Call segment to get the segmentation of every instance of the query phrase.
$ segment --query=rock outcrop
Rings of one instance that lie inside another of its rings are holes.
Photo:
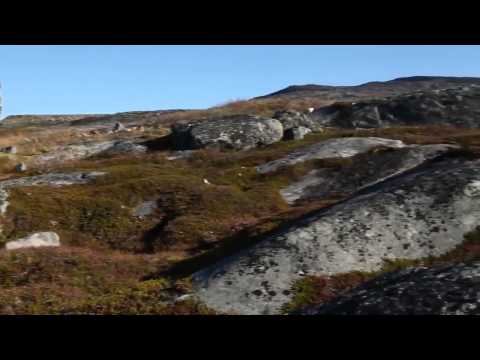
[[[280,190],[282,197],[290,204],[300,201],[307,201],[342,196],[348,196],[365,187],[369,186],[393,176],[403,173],[456,148],[455,146],[446,144],[437,144],[435,145],[411,145],[400,148],[382,148],[377,151],[357,155],[352,161],[337,168],[322,168],[313,170],[299,180]]]
[[[297,221],[293,226],[282,230],[251,247],[225,259],[193,275],[197,296],[210,307],[225,312],[245,314],[278,314],[282,305],[291,299],[291,286],[304,275],[330,275],[355,271],[378,271],[383,265],[385,259],[414,259],[445,254],[464,241],[464,234],[473,230],[480,222],[480,160],[470,161],[462,157],[451,157],[437,161],[400,176],[395,177],[365,189],[355,196],[328,208],[313,213]]]
[[[364,284],[326,304],[306,308],[296,313],[303,315],[324,315],[328,314],[339,315],[475,315],[480,314],[480,299],[478,295],[480,291],[480,261],[468,264],[456,264],[431,268],[411,268],[386,274]]]
[[[147,151],[147,147],[129,140],[122,140],[120,141],[86,142],[84,143],[61,146],[44,154],[35,156],[33,161],[35,164],[39,164],[70,161],[82,159],[103,153],[107,155],[112,155],[124,153],[142,153]]]
[[[52,186],[52,187],[86,183],[99,176],[105,175],[105,172],[91,171],[93,172],[82,172],[60,173],[50,173],[34,176],[17,178],[8,180],[0,181],[0,189],[6,189],[15,187],[38,186]]]
[[[13,241],[7,242],[4,247],[8,250],[15,250],[25,248],[51,247],[56,247],[60,246],[60,239],[58,235],[54,232],[42,232],[38,233],[35,233],[23,238]]]
[[[281,140],[283,136],[283,126],[278,120],[254,116],[240,115],[203,121],[192,124],[175,124],[172,128],[172,135],[173,145],[176,150],[190,150],[194,149],[215,147],[220,148],[227,148],[239,150],[245,150],[264,145],[268,145]]]
[[[282,124],[284,131],[295,128],[302,127],[310,129],[312,131],[321,131],[322,129],[321,125],[315,122],[309,115],[296,111],[290,110],[285,111],[280,111],[274,114],[273,118],[279,120]]]
[[[263,164],[257,167],[257,172],[263,174],[276,171],[280,168],[315,159],[340,158],[348,158],[367,151],[379,146],[397,148],[405,147],[403,141],[372,137],[365,137],[361,138],[351,137],[349,138],[339,138],[327,140],[298,150],[293,152],[286,157]]]
[[[297,127],[296,127],[285,130],[284,135],[284,140],[302,140],[305,136],[311,132],[311,129],[301,126]]]
[[[467,86],[458,88],[439,90],[415,92],[394,97],[351,103],[338,103],[328,106],[319,108],[309,115],[320,126],[329,127],[352,128],[374,128],[394,126],[445,125],[472,128],[479,128],[480,124],[478,117],[480,113],[480,86]]]

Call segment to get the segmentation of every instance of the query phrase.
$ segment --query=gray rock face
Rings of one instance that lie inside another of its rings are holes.
[[[355,103],[334,104],[326,107],[319,108],[310,114],[311,119],[321,126],[328,127],[355,128],[373,128],[395,126],[412,126],[432,124],[448,125],[473,128],[480,127],[478,116],[480,109],[480,88],[471,86],[457,88],[429,91],[415,92],[394,97]]]
[[[99,176],[105,175],[105,172],[73,172],[71,173],[52,173],[35,176],[18,178],[14,179],[6,180],[0,182],[0,189],[6,189],[15,187],[32,186],[52,186],[52,187],[86,183]]]
[[[274,119],[263,118],[255,116],[240,115],[204,121],[193,124],[177,124],[172,127],[172,136],[174,147],[178,150],[187,150],[213,147],[237,149],[238,150],[247,150],[258,146],[271,144],[281,140],[283,136],[283,126],[278,120]]]
[[[58,148],[45,154],[39,155],[34,158],[34,163],[39,164],[58,162],[62,162],[83,159],[92,156],[97,155],[101,153],[111,155],[126,153],[143,153],[147,151],[147,147],[128,140],[122,141],[87,142],[80,144],[75,144],[58,147]]]
[[[287,203],[292,204],[297,201],[301,201],[330,198],[337,195],[348,196],[361,189],[414,168],[457,147],[446,144],[439,144],[435,145],[412,145],[401,148],[390,148],[381,150],[374,154],[357,155],[351,164],[345,165],[340,168],[325,168],[313,170],[298,181],[281,190],[280,193]]]
[[[282,124],[284,131],[294,128],[302,127],[307,128],[313,131],[321,131],[322,127],[306,114],[301,113],[297,111],[288,110],[286,111],[280,111],[274,114],[273,118],[279,120]]]
[[[119,154],[131,153],[135,153],[139,154],[147,152],[147,147],[142,145],[137,144],[131,141],[118,141],[114,143],[113,144],[113,145],[106,150],[103,151],[102,154],[112,155]]]
[[[480,261],[468,264],[459,264],[430,268],[411,268],[386,274],[362,285],[348,293],[326,304],[310,307],[298,312],[297,314],[310,315],[323,315],[327,314],[344,315],[475,315],[480,314],[480,299],[478,295],[480,291]]]
[[[23,238],[13,241],[7,242],[5,246],[6,250],[13,250],[25,248],[51,247],[56,247],[60,246],[60,239],[58,235],[54,232],[41,232],[39,233],[35,233]]]
[[[112,147],[116,143],[112,141],[106,141],[104,142],[88,142],[81,144],[75,144],[64,146],[59,147],[54,150],[44,154],[36,156],[34,160],[35,163],[41,164],[49,162],[61,162],[75,160],[84,158],[95,155],[104,151]]]
[[[278,159],[259,166],[256,168],[258,172],[263,174],[275,171],[283,167],[292,165],[314,159],[339,158],[345,158],[354,156],[380,146],[399,148],[406,146],[402,141],[372,137],[357,138],[353,137],[350,138],[337,138],[324,141],[293,152],[284,158]]]
[[[308,128],[301,126],[300,127],[296,127],[292,128],[289,129],[284,132],[284,140],[300,140],[304,138],[307,134],[311,132],[312,131]]]
[[[380,269],[385,259],[415,259],[443,254],[463,242],[465,233],[472,231],[480,222],[480,160],[470,161],[460,158],[447,158],[401,176],[382,182],[343,202],[305,217],[289,228],[267,238],[252,247],[194,274],[194,282],[197,296],[210,307],[226,312],[246,314],[277,314],[282,306],[291,299],[291,285],[304,275],[330,275],[355,271],[376,271]]]

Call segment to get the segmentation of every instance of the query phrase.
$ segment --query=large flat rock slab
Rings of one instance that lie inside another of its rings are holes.
[[[295,165],[295,164],[311,160],[334,158],[348,158],[380,146],[386,147],[399,148],[406,146],[402,141],[375,137],[351,137],[347,138],[339,138],[323,141],[307,147],[297,150],[282,158],[257,166],[257,172],[263,174],[276,171],[283,167]]]
[[[361,189],[389,178],[403,173],[459,147],[446,144],[437,144],[435,145],[411,145],[401,148],[390,148],[356,157],[354,161],[339,168],[322,168],[313,170],[299,180],[280,190],[281,195],[287,203],[292,204],[298,201],[308,201],[341,196],[348,196]]]
[[[343,202],[305,217],[289,228],[271,236],[243,251],[194,274],[193,278],[197,296],[210,307],[223,312],[242,314],[274,314],[279,312],[282,305],[291,300],[291,287],[294,282],[306,275],[330,275],[355,271],[378,271],[387,259],[413,259],[442,255],[463,242],[465,233],[472,231],[480,222],[480,160],[471,161],[461,158],[449,158],[434,163],[405,175],[390,179],[363,190],[362,193]]]

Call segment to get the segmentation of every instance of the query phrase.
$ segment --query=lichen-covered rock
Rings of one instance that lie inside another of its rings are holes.
[[[35,156],[33,160],[33,163],[38,165],[48,163],[61,163],[67,161],[77,160],[86,158],[100,154],[110,155],[129,153],[144,153],[147,151],[147,147],[130,140],[122,140],[118,141],[86,142],[79,144],[72,144],[64,146],[60,146],[57,148],[44,154]]]
[[[51,187],[86,183],[99,176],[105,175],[105,172],[91,171],[93,172],[82,172],[60,173],[50,173],[41,175],[26,177],[22,177],[8,180],[0,181],[0,189],[6,189],[15,187],[36,186],[53,186]]]
[[[112,144],[112,146],[102,152],[101,153],[105,155],[109,155],[124,154],[128,153],[131,154],[140,154],[144,153],[148,150],[146,146],[134,143],[135,142],[124,140],[126,141],[118,141]]]
[[[172,134],[173,146],[178,150],[184,150],[215,147],[222,148],[228,148],[240,150],[245,150],[257,147],[263,145],[268,145],[280,141],[283,136],[283,125],[276,119],[263,118],[256,116],[239,115],[203,121],[192,124],[177,124],[172,127]]]
[[[112,147],[116,143],[113,141],[106,141],[102,142],[87,142],[80,144],[73,144],[59,147],[53,150],[41,155],[35,156],[33,162],[36,164],[41,164],[55,162],[62,162],[81,159],[98,154]]]
[[[340,196],[348,196],[361,189],[419,166],[429,160],[434,159],[456,148],[455,146],[446,144],[437,144],[435,145],[411,145],[401,148],[392,148],[382,149],[374,153],[368,153],[357,156],[353,161],[338,168],[323,168],[313,170],[299,180],[280,190],[282,196],[290,205],[298,201],[309,201]]]
[[[25,248],[51,247],[56,247],[60,246],[60,239],[58,235],[54,232],[38,232],[40,233],[35,233],[23,238],[13,241],[7,242],[4,247],[8,250],[13,250]]]
[[[275,171],[283,167],[292,165],[314,159],[339,158],[348,158],[380,146],[396,148],[404,147],[405,145],[402,141],[373,137],[365,137],[361,138],[353,137],[348,138],[342,138],[330,139],[295,151],[283,158],[272,161],[261,165],[256,168],[258,172],[263,174]]]
[[[291,300],[291,286],[304,275],[330,275],[355,271],[378,271],[383,265],[385,259],[415,259],[444,254],[463,242],[465,233],[472,231],[480,222],[480,208],[479,193],[472,190],[472,184],[477,184],[480,179],[480,160],[470,161],[460,157],[450,157],[429,164],[417,170],[382,182],[364,190],[355,196],[331,207],[308,215],[291,226],[272,235],[253,246],[223,260],[193,275],[196,292],[200,299],[209,306],[220,311],[245,314],[269,314],[278,313],[282,305]]]
[[[338,315],[475,315],[480,314],[480,262],[475,262],[468,264],[456,264],[431,268],[420,267],[407,269],[385,274],[358,287],[326,304],[306,308],[295,313],[303,315],[323,315],[327,314]]]
[[[285,111],[281,111],[277,112],[273,115],[273,118],[279,120],[282,124],[285,131],[294,128],[302,127],[307,128],[313,131],[321,131],[322,127],[306,114],[296,111],[289,110]]]

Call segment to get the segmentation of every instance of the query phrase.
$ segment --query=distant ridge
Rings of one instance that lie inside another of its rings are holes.
[[[313,84],[299,85],[293,85],[267,95],[254,98],[261,99],[275,97],[316,97],[337,98],[340,100],[343,98],[350,98],[376,96],[388,96],[397,95],[408,92],[426,90],[443,89],[453,87],[470,85],[473,84],[480,85],[480,78],[476,77],[459,77],[437,76],[414,76],[410,77],[402,77],[382,82],[378,81],[368,82],[360,85],[346,86],[317,85]]]

